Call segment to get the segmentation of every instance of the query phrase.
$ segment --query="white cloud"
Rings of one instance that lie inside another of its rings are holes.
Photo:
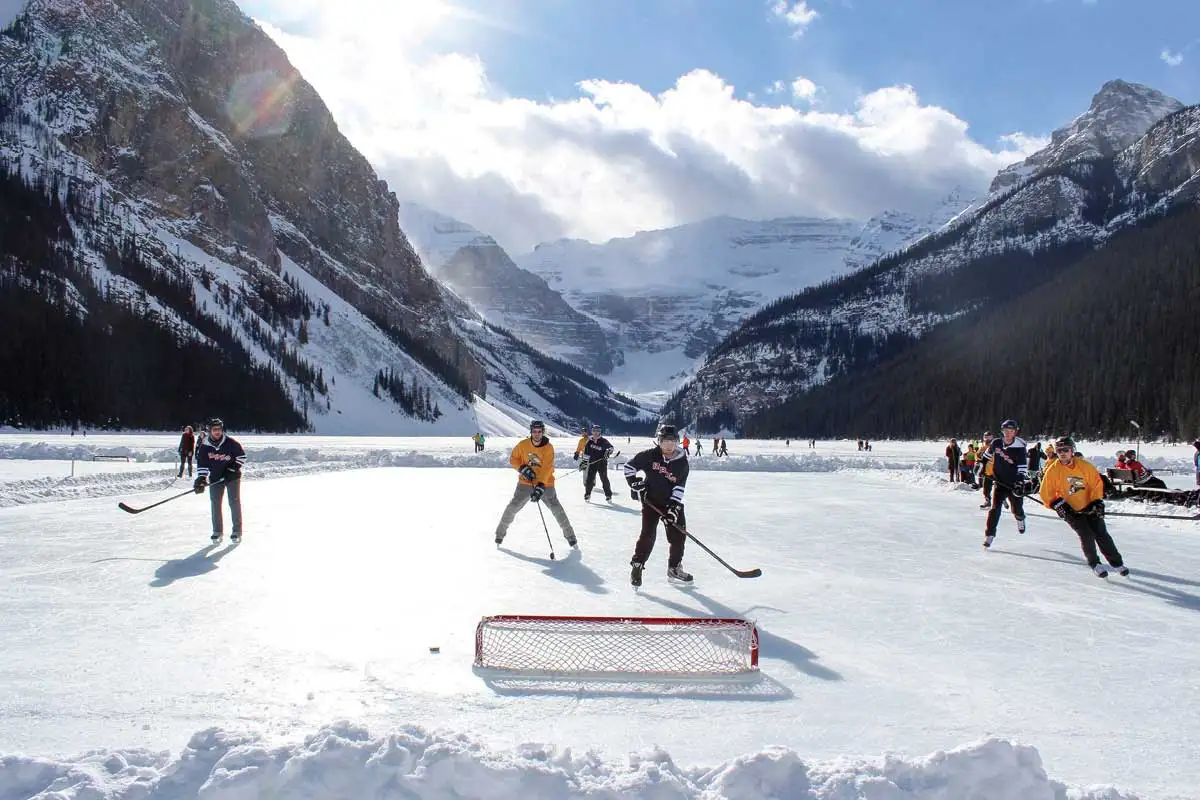
[[[658,95],[632,84],[598,79],[581,82],[577,97],[538,100],[507,96],[490,82],[482,60],[445,45],[446,33],[461,29],[452,8],[430,0],[344,0],[337,4],[308,0],[315,20],[297,14],[298,0],[288,0],[290,33],[264,25],[330,107],[341,131],[362,151],[402,199],[422,203],[481,228],[518,253],[539,242],[570,235],[596,241],[723,214],[759,218],[794,214],[863,218],[889,208],[916,208],[936,201],[957,184],[983,190],[999,168],[1026,157],[1041,140],[1014,133],[995,151],[971,139],[965,122],[945,109],[924,104],[910,87],[884,87],[863,95],[854,107],[841,113],[791,105],[796,97],[810,97],[821,89],[803,77],[771,88],[789,95],[788,102],[742,100],[722,78],[706,70],[691,71]],[[422,7],[424,16],[400,21],[407,3]]]
[[[1160,56],[1161,60],[1169,66],[1173,67],[1178,66],[1184,62],[1184,56],[1182,52],[1172,52],[1167,48],[1165,48],[1161,51]]]
[[[804,77],[797,77],[791,84],[791,91],[794,98],[811,101],[816,95],[818,88],[812,80]]]
[[[1009,146],[1010,149],[1028,154],[1032,154],[1047,147],[1051,141],[1051,137],[1047,136],[1031,136],[1027,134],[1018,132],[1000,136],[1000,141]]]
[[[772,0],[771,7],[772,15],[786,22],[793,30],[792,36],[797,38],[801,36],[809,25],[819,16],[818,12],[810,8],[805,0],[799,0],[790,4],[787,0]]]

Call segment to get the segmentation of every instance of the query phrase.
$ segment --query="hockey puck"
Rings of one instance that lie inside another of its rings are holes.
[[[440,653],[440,648],[435,646],[432,646],[428,648],[430,652],[436,654],[436,653]]]

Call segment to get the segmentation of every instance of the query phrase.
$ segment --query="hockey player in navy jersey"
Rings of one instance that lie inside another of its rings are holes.
[[[581,453],[581,468],[586,470],[584,485],[584,500],[588,501],[595,485],[598,476],[605,495],[606,500],[611,501],[613,493],[608,475],[608,461],[614,451],[612,444],[606,438],[601,435],[601,426],[597,424],[592,426],[590,435],[583,447]]]
[[[1028,475],[1028,444],[1018,436],[1019,426],[1015,419],[1004,420],[1001,426],[1002,436],[985,443],[980,455],[981,460],[985,465],[990,465],[994,484],[991,497],[991,505],[986,520],[984,547],[989,548],[995,538],[998,522],[1007,499],[1017,524],[1018,533],[1024,533],[1026,529],[1023,496],[1032,490]]]
[[[674,426],[663,425],[656,436],[657,445],[634,456],[624,464],[624,475],[630,487],[633,498],[642,504],[642,520],[641,531],[631,563],[631,584],[636,587],[641,585],[644,566],[654,547],[659,521],[663,522],[669,547],[667,576],[670,580],[691,583],[694,577],[682,570],[681,564],[684,553],[686,537],[682,531],[686,529],[683,501],[689,470],[688,458],[679,445],[678,434]],[[637,477],[640,471],[645,477]]]
[[[207,437],[197,450],[196,465],[197,476],[194,485],[194,491],[199,495],[208,487],[211,506],[212,532],[211,539],[214,544],[219,544],[223,538],[222,502],[227,492],[232,520],[231,542],[239,543],[242,536],[242,514],[240,502],[240,483],[241,471],[246,459],[246,454],[241,444],[226,434],[223,421],[217,417],[209,422]]]

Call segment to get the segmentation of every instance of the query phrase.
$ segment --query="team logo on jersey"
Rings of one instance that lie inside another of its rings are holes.
[[[1072,475],[1067,477],[1068,494],[1071,495],[1086,490],[1086,484],[1084,478],[1080,476],[1076,476]]]
[[[654,462],[652,468],[657,472],[664,476],[668,480],[673,483],[677,482],[678,478],[670,471],[668,467],[660,462]]]

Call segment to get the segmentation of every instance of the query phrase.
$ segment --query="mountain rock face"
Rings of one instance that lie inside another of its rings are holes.
[[[579,365],[594,373],[607,375],[613,368],[612,351],[601,327],[595,320],[575,310],[540,277],[517,266],[502,247],[491,237],[464,223],[414,203],[402,203],[400,209],[401,224],[429,272],[457,295],[468,302],[491,324],[502,327],[544,352]]]
[[[599,321],[618,353],[610,382],[637,392],[663,389],[691,372],[708,350],[720,341],[755,309],[783,295],[843,275],[938,228],[958,213],[966,202],[958,192],[937,207],[920,214],[885,214],[868,221],[784,218],[759,222],[721,217],[673,228],[641,233],[600,244],[571,239],[545,243],[517,259],[519,266],[539,275],[577,309]]]
[[[106,314],[152,322],[186,346],[231,359],[227,379],[237,381],[244,370],[261,370],[263,387],[274,383],[310,429],[329,433],[473,431],[472,398],[506,376],[488,376],[437,282],[426,271],[399,226],[397,197],[341,134],[324,103],[276,45],[230,0],[33,0],[0,37],[0,167],[25,186],[52,198],[56,215],[69,217],[71,235],[55,233],[52,261],[33,258],[15,242],[0,270],[0,282],[9,293],[34,292],[71,314],[103,308]],[[215,411],[203,385],[187,389],[196,412],[186,422]],[[155,382],[155,365],[147,361],[139,378],[166,397],[179,394]],[[16,184],[8,197],[28,198]],[[493,357],[491,369],[507,368]],[[61,219],[46,228],[62,231]]]
[[[938,232],[837,281],[780,300],[748,318],[709,353],[695,379],[668,401],[666,412],[679,421],[707,420],[710,425],[734,427],[737,421],[838,377],[865,370],[900,353],[928,331],[1045,282],[1121,231],[1197,198],[1200,187],[1200,107],[1190,107],[1172,113],[1117,153],[1046,166],[1012,186],[988,197]],[[1108,117],[1108,127],[1126,129],[1142,120],[1140,105],[1132,122]]]
[[[1182,103],[1150,87],[1121,80],[1113,80],[1104,84],[1094,97],[1088,110],[1074,119],[1070,124],[1054,131],[1049,145],[1023,161],[1003,169],[992,182],[989,192],[997,192],[1011,187],[1040,170],[1077,160],[1110,157],[1123,150],[1140,138],[1158,121],[1183,107]]]

